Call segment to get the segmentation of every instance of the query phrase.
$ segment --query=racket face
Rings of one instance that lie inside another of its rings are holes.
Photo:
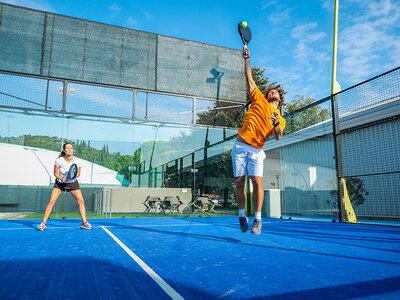
[[[71,166],[68,173],[68,179],[72,179],[76,177],[77,175],[78,168],[76,164],[75,164],[71,165]]]
[[[238,28],[239,34],[241,38],[244,45],[247,45],[250,41],[252,37],[251,32],[249,28],[249,26],[243,27],[241,25],[241,21],[238,25]]]

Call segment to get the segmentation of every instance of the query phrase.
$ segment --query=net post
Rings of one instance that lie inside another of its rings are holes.
[[[251,197],[250,184],[250,180],[249,175],[246,176],[247,184],[247,195],[246,199],[247,205],[247,216],[251,216],[251,204],[252,200]]]
[[[338,123],[339,119],[338,106],[336,95],[330,95],[331,99],[332,121],[333,132],[334,148],[335,157],[336,177],[338,191],[337,194],[337,201],[339,213],[339,222],[342,222],[342,208],[341,201],[343,193],[343,188],[341,184],[341,178],[343,177],[342,166],[341,152],[340,129]]]
[[[112,208],[112,187],[110,190],[110,212],[109,217],[111,220]]]

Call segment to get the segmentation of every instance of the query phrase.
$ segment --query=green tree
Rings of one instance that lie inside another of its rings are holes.
[[[271,83],[269,82],[269,78],[264,76],[265,69],[261,69],[260,67],[253,67],[252,70],[252,77],[256,85],[260,90],[261,92],[265,93],[267,89],[271,86],[275,86],[278,84],[275,82]],[[247,102],[251,102],[251,99],[249,94],[247,94]]]
[[[348,195],[353,208],[355,209],[366,201],[366,197],[369,193],[365,184],[360,178],[356,177],[349,177],[345,178]],[[337,195],[338,197],[338,192],[335,181],[331,179],[328,181],[328,185],[331,189],[330,192],[331,199],[326,200],[327,204],[331,205],[331,208],[338,209],[338,200]]]
[[[324,108],[320,105],[316,105],[302,111],[295,112],[315,102],[314,98],[296,95],[295,99],[283,105],[283,115],[287,115],[286,120],[286,128],[283,134],[288,134],[308,127],[319,123],[331,118],[331,109]]]
[[[197,114],[198,118],[196,122],[200,124],[218,126],[222,126],[236,128],[240,128],[242,125],[243,112],[242,107],[238,107],[229,102],[221,101],[216,101],[213,107],[210,107],[209,111],[202,112]],[[269,78],[264,76],[265,69],[261,69],[260,67],[252,67],[252,75],[253,79],[257,86],[261,91],[265,93],[266,89],[272,85],[276,85],[276,83],[270,83]],[[251,102],[250,95],[247,93],[246,99],[247,103]]]

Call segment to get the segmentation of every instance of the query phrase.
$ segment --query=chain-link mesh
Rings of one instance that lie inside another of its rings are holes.
[[[355,211],[358,221],[362,222],[369,219],[400,220],[400,202],[399,198],[400,174],[400,160],[399,156],[400,138],[400,68],[396,69],[337,94],[334,99],[338,112],[337,128],[340,172],[345,179],[349,197]]]

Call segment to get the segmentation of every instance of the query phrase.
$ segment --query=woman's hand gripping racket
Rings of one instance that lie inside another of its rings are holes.
[[[247,22],[243,21],[238,24],[238,28],[239,34],[245,47],[247,48],[247,45],[250,41],[252,37],[252,35],[248,25],[247,26]]]
[[[69,171],[68,171],[66,179],[69,180],[75,179],[77,177],[78,169],[77,164],[72,164],[70,167]]]

